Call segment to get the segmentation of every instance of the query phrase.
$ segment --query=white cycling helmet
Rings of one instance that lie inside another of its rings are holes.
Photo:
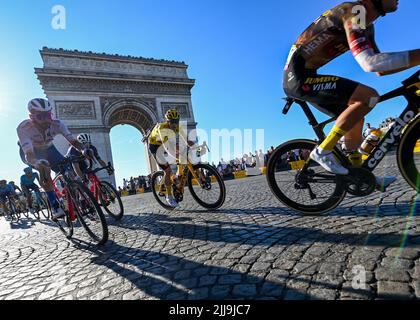
[[[77,141],[82,144],[91,143],[91,138],[89,134],[85,133],[82,133],[77,136]]]
[[[40,98],[35,98],[37,99],[32,99],[28,104],[28,109],[29,113],[42,112],[49,112],[52,110],[52,106],[48,100]]]

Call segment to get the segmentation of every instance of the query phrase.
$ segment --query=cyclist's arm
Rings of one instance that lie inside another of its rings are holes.
[[[344,20],[344,25],[346,32],[349,46],[356,60],[365,72],[388,73],[393,73],[408,69],[416,65],[416,61],[411,59],[411,52],[405,51],[406,52],[384,53],[376,53],[374,44],[370,41],[368,32],[366,29],[362,29],[357,25],[352,22],[353,18],[354,17],[350,16]]]
[[[197,143],[193,141],[190,141],[188,138],[188,133],[186,128],[183,127],[185,126],[181,126],[179,131],[179,135],[180,137],[187,145],[191,147],[195,145]]]
[[[22,123],[17,129],[17,133],[19,141],[19,144],[25,156],[27,162],[34,167],[35,167],[37,160],[38,160],[35,155],[33,146],[31,138],[29,136],[25,130],[24,126]]]
[[[37,163],[38,160],[33,150],[33,149],[24,151],[25,155],[28,163],[29,164],[38,170],[39,170],[39,166],[38,168]]]
[[[410,59],[410,63],[412,66],[413,67],[420,65],[420,49],[418,50],[414,50],[409,52]],[[386,72],[380,72],[376,73],[380,76],[383,76],[392,74],[407,70],[407,68],[400,68],[402,69],[397,69],[392,71]]]
[[[109,164],[105,163],[105,161],[104,161],[100,158],[96,158],[96,159],[102,167],[107,167],[108,165]]]
[[[78,142],[68,128],[64,123],[60,121],[59,126],[60,133],[64,136],[64,137],[70,144],[72,146],[78,150],[82,152],[84,148],[82,144]]]
[[[100,156],[98,151],[96,147],[92,146],[93,154],[94,159],[103,167],[107,167],[109,165],[105,163]]]

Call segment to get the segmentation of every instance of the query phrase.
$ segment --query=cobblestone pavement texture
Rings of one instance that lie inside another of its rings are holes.
[[[400,175],[398,181],[384,194],[376,193],[366,198],[347,197],[341,206],[332,212],[316,217],[302,216],[285,207],[276,200],[268,187],[264,176],[226,182],[228,194],[224,208],[213,212],[203,211],[188,195],[178,211],[168,212],[160,208],[150,194],[124,198],[127,216],[119,223],[110,220],[110,241],[105,247],[97,247],[90,244],[80,229],[76,228],[74,241],[67,241],[56,227],[46,221],[23,220],[18,224],[11,224],[0,218],[0,299],[146,299],[150,300],[209,299],[390,299],[420,299],[420,234],[418,212],[419,200]],[[397,174],[395,159],[388,157],[377,174]]]

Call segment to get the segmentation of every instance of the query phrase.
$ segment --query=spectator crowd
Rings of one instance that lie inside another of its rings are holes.
[[[123,179],[123,186],[118,187],[118,191],[121,193],[126,192],[131,195],[136,193],[138,189],[143,189],[145,193],[146,192],[151,192],[151,174],[147,175],[149,176],[144,176],[132,177],[129,179]]]
[[[273,146],[265,154],[261,150],[254,153],[244,154],[241,158],[237,157],[234,159],[229,161],[225,161],[222,157],[217,166],[213,161],[212,166],[217,169],[220,174],[225,178],[233,177],[234,173],[251,169],[261,170],[259,169],[267,166],[268,160],[271,155],[275,150]]]

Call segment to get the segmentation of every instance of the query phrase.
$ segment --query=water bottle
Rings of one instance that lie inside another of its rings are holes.
[[[378,130],[373,130],[364,141],[359,149],[359,152],[365,155],[370,155],[371,153],[379,143],[381,136],[382,132],[381,131],[377,129]]]
[[[55,187],[57,188],[59,194],[61,195],[63,193],[64,189],[64,182],[60,179],[55,183]]]

